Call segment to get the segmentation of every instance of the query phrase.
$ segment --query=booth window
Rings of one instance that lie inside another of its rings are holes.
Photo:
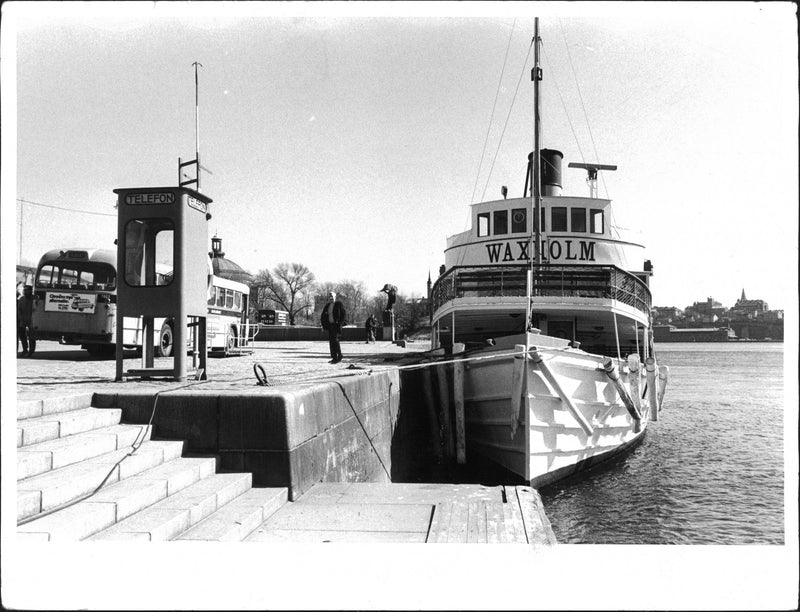
[[[512,215],[512,226],[511,233],[523,233],[527,232],[527,210],[523,208],[519,209],[512,209],[511,213]]]
[[[490,219],[489,213],[482,213],[477,215],[478,229],[477,237],[487,236],[489,235]]]
[[[567,231],[567,207],[551,207],[551,230],[554,232],[563,232]]]
[[[571,208],[571,232],[586,232],[586,208],[579,208]]]
[[[598,234],[604,234],[604,220],[603,211],[598,209],[590,209],[590,229],[591,233]]]
[[[497,235],[508,234],[508,210],[500,210],[494,212],[494,234]]]
[[[156,219],[133,219],[126,224],[125,233],[125,250],[124,277],[127,284],[131,286],[145,286],[168,285],[173,281],[174,251],[174,224],[171,219]]]

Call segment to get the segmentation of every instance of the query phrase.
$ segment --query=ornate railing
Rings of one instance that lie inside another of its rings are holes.
[[[546,265],[532,272],[531,297],[573,297],[613,299],[628,305],[649,315],[652,300],[649,288],[637,277],[614,266],[574,266]],[[526,282],[527,270],[522,268],[496,267],[492,268],[457,268],[440,277],[433,286],[431,295],[433,311],[454,298],[473,297],[524,297],[527,291]]]

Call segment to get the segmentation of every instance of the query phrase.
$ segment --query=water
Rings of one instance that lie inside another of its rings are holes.
[[[559,544],[784,544],[784,448],[783,343],[674,343],[657,345],[659,362],[670,366],[670,378],[659,422],[649,424],[643,442],[618,462],[577,479],[561,482],[539,491]]]

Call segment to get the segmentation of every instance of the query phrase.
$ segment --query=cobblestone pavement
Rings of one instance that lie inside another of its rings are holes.
[[[256,342],[251,354],[228,357],[209,357],[207,362],[208,380],[198,384],[193,379],[192,359],[188,358],[188,381],[126,379],[115,383],[116,363],[114,357],[94,357],[78,347],[60,345],[56,342],[40,341],[32,358],[17,358],[17,396],[19,400],[36,399],[96,392],[122,392],[147,390],[162,391],[192,385],[198,390],[252,393],[270,388],[258,386],[253,365],[260,364],[271,386],[365,373],[411,363],[430,347],[427,341],[410,343],[404,348],[389,342],[366,344],[362,342],[342,342],[343,361],[337,364],[329,364],[328,341],[277,342]],[[141,367],[141,356],[135,351],[125,351],[123,371]],[[154,367],[172,367],[172,358],[156,358]]]

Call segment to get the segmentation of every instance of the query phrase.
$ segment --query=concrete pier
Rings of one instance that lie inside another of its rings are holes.
[[[326,342],[258,342],[252,354],[208,361],[208,381],[183,383],[155,380],[113,382],[114,361],[90,357],[85,352],[43,341],[33,358],[17,360],[17,495],[18,536],[34,540],[180,539],[291,542],[435,542],[552,544],[556,542],[536,491],[526,487],[415,481],[415,464],[431,459],[430,427],[419,382],[421,375],[396,367],[414,362],[425,345],[343,343],[344,362],[329,365]],[[256,363],[263,368],[270,386],[259,386],[252,370]],[[107,473],[112,478],[100,492],[86,498]],[[139,439],[137,453],[120,462],[134,439]]]

